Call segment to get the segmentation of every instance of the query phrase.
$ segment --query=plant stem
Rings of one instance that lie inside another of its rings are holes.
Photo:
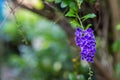
[[[90,65],[89,68],[89,74],[88,72],[89,75],[88,80],[92,80],[93,72],[91,69]]]
[[[77,13],[76,15],[82,28],[84,31],[84,29],[81,19]]]

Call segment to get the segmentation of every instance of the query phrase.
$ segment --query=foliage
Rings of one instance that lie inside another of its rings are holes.
[[[116,40],[118,41],[115,41],[112,47],[114,48],[112,48],[114,52],[118,52],[120,49],[120,40]]]

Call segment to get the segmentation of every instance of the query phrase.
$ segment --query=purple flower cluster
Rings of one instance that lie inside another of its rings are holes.
[[[93,59],[96,52],[96,42],[94,34],[92,29],[90,28],[89,28],[85,30],[83,30],[79,28],[77,28],[75,33],[76,37],[75,36],[76,45],[80,47],[81,49],[81,59],[84,60],[84,59],[88,62],[93,62]]]

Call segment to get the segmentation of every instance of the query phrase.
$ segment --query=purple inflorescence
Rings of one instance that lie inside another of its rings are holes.
[[[81,49],[81,59],[84,60],[84,59],[88,62],[93,62],[93,59],[96,52],[96,42],[94,34],[92,29],[90,28],[89,28],[85,30],[83,30],[79,28],[77,28],[75,33],[76,37],[75,36],[76,45],[80,47]]]

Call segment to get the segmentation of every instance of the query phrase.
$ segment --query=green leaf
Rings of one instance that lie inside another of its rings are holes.
[[[82,2],[83,4],[83,0],[77,0],[77,4],[80,10],[81,7]]]
[[[61,8],[63,8],[67,7],[67,4],[63,2],[61,4]]]
[[[120,23],[116,25],[116,30],[120,30]]]
[[[77,0],[78,2],[83,3],[83,0]]]
[[[118,41],[115,41],[112,47],[113,47],[113,51],[116,52],[120,50],[120,40],[116,40]]]
[[[76,12],[72,9],[70,9],[66,14],[65,16],[72,17],[76,17]]]
[[[89,14],[88,14],[82,17],[81,19],[83,19],[83,21],[84,21],[90,18],[95,18],[97,16],[93,13]]]
[[[86,27],[87,30],[91,25],[92,27],[92,24],[88,24]]]
[[[70,22],[73,26],[77,27],[75,26],[80,26],[80,24],[75,20],[73,20]]]
[[[74,11],[78,11],[78,8],[75,2],[70,2],[69,5],[70,9],[73,9]]]
[[[69,80],[76,80],[75,74],[71,73],[69,75]]]

